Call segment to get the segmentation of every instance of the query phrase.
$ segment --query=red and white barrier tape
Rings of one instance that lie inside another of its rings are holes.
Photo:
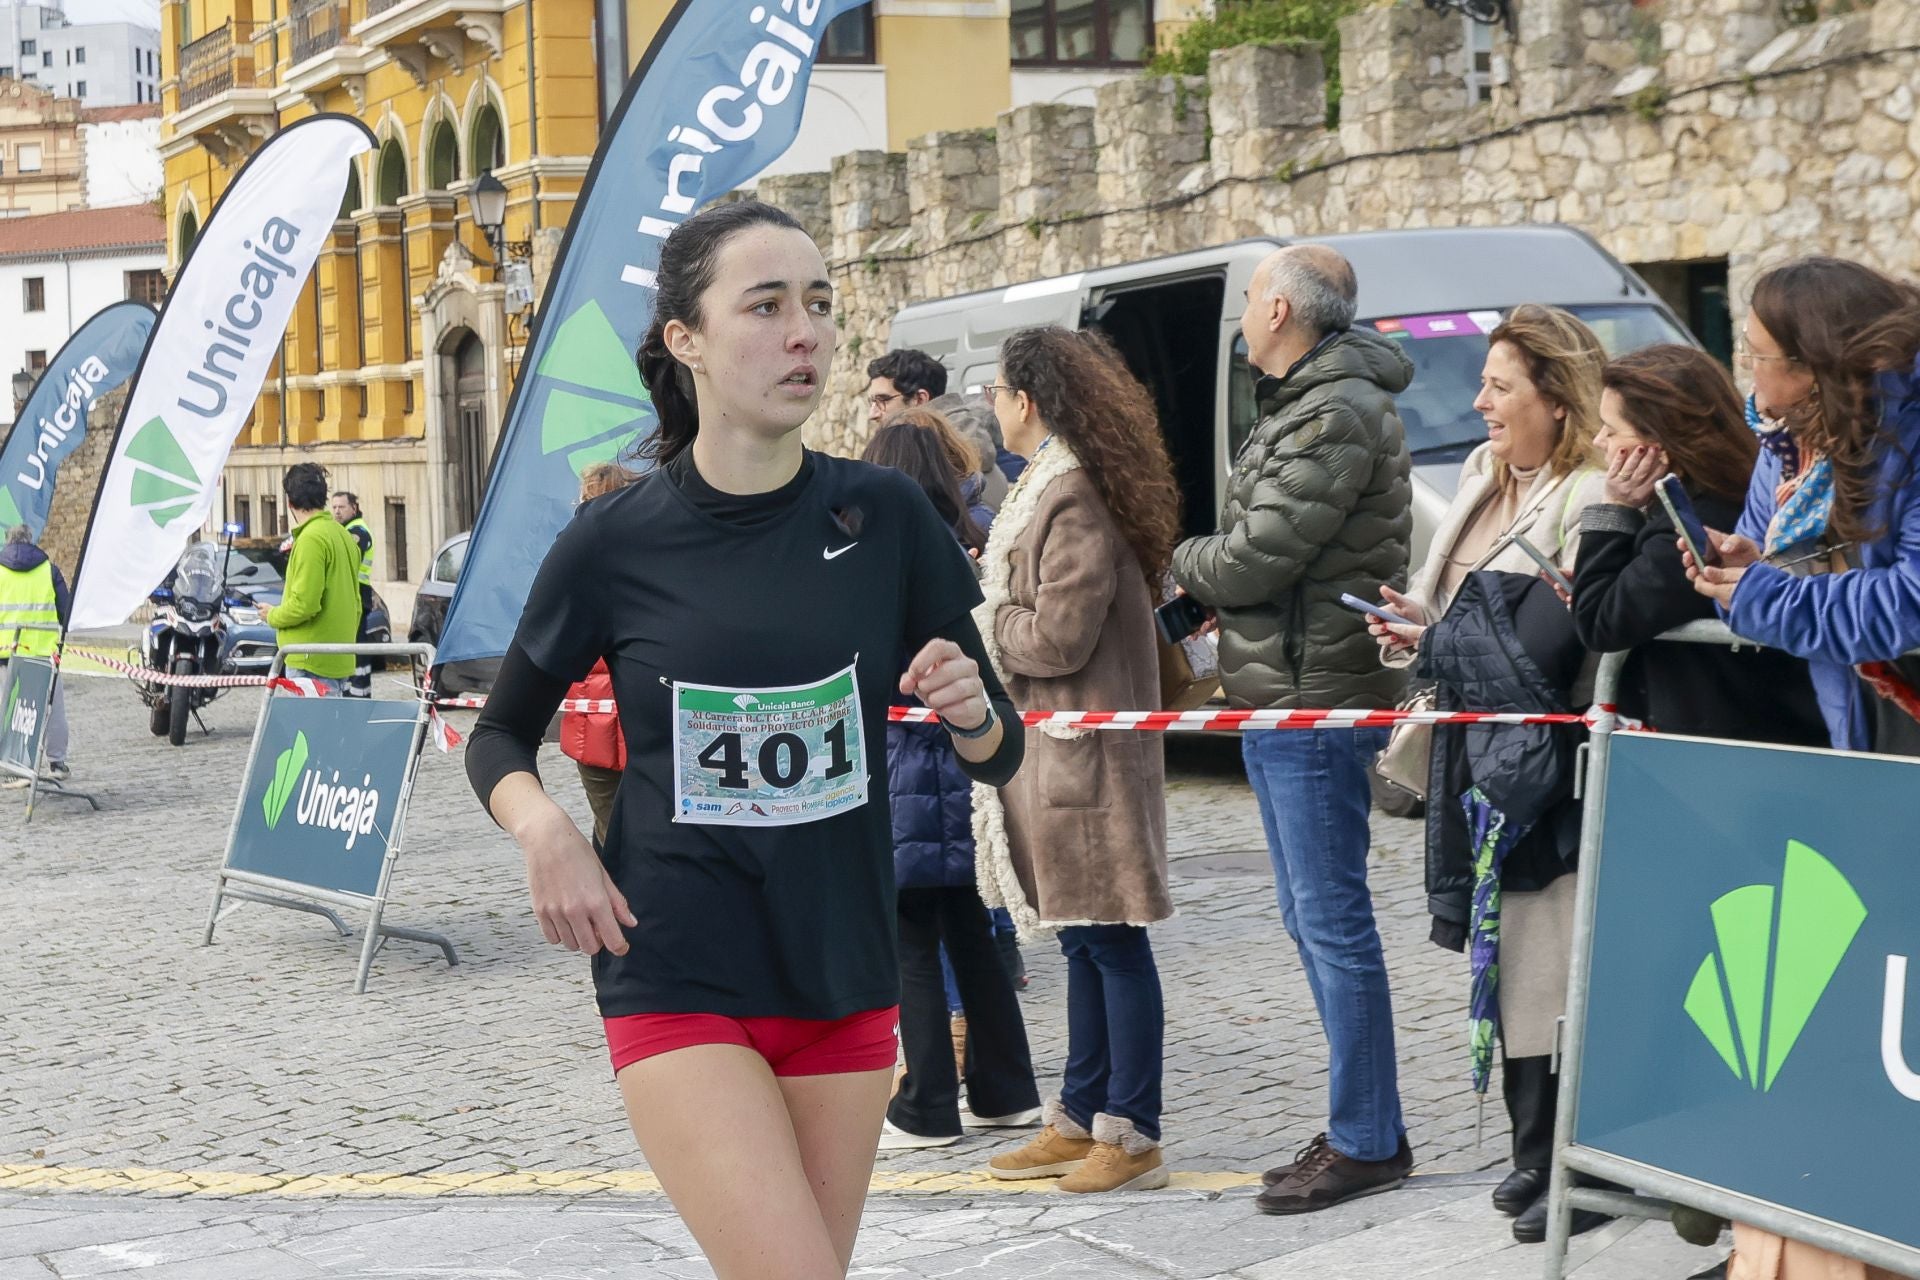
[[[1386,709],[1306,710],[1243,710],[1168,712],[1028,711],[1022,717],[1028,727],[1047,725],[1071,729],[1130,730],[1148,732],[1225,732],[1274,729],[1326,729],[1388,727],[1404,723],[1435,725],[1488,724],[1513,725],[1542,724],[1592,724],[1602,709],[1597,707],[1585,714],[1563,713],[1536,714]],[[561,710],[606,715],[618,710],[612,699],[566,699],[560,704]],[[927,708],[894,706],[889,709],[890,721],[907,723],[938,723],[938,717]],[[439,708],[484,708],[485,698],[461,697],[435,700]],[[1617,728],[1644,728],[1643,723],[1616,713]]]
[[[269,678],[265,676],[233,675],[182,675],[145,668],[100,652],[69,648],[63,656],[80,658],[150,684],[196,688],[260,687],[269,684]],[[76,671],[67,674],[92,674]]]

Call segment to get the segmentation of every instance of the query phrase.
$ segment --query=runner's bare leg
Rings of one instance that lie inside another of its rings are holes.
[[[844,1267],[850,1265],[875,1160],[879,1136],[890,1094],[892,1070],[887,1068],[872,1071],[812,1076],[781,1077],[777,1081],[786,1100],[799,1150],[821,1215]]]
[[[619,1071],[618,1081],[633,1131],[648,1162],[720,1280],[844,1280],[847,1252],[824,1222],[779,1081],[759,1054],[737,1045],[699,1045],[646,1058]],[[867,1141],[870,1162],[878,1128],[877,1118]],[[845,1188],[831,1187],[836,1203],[846,1197]],[[868,1175],[860,1175],[858,1195],[865,1196]]]

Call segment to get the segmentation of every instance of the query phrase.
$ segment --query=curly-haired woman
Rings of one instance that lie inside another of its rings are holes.
[[[1048,1125],[1029,1145],[991,1160],[993,1175],[1013,1179],[1066,1175],[1061,1189],[1084,1192],[1165,1186],[1168,1176],[1159,1152],[1163,1021],[1162,991],[1145,927],[1172,915],[1165,856],[1164,762],[1158,740],[1131,732],[1028,731],[1036,762],[1003,791],[976,787],[976,829],[982,897],[1009,908],[1022,931],[1057,930],[1068,965],[1069,1048],[1062,1091],[1044,1107]],[[1159,700],[1158,652],[1152,610],[1178,534],[1178,495],[1150,396],[1105,342],[1055,327],[1015,333],[1003,346],[992,399],[1009,448],[1032,460],[997,517],[983,562],[984,601],[974,618],[1016,705],[1031,709],[1151,710]]]

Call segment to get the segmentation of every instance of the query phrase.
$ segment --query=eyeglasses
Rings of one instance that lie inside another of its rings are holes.
[[[1735,349],[1735,362],[1741,368],[1750,370],[1757,364],[1771,362],[1798,364],[1803,363],[1795,358],[1783,355],[1770,355],[1755,352],[1743,341]]]
[[[1011,393],[1016,389],[1008,384],[986,384],[979,389],[988,399],[995,399],[1002,392]]]
[[[903,393],[893,393],[889,394],[878,394],[868,397],[869,404],[875,411],[884,412],[887,406],[891,401],[904,399]]]

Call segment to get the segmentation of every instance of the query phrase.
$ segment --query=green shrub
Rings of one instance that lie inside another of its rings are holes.
[[[1306,41],[1321,41],[1324,47],[1329,125],[1337,123],[1340,92],[1338,20],[1367,6],[1368,0],[1218,0],[1214,16],[1196,21],[1149,61],[1146,72],[1151,75],[1206,75],[1211,51],[1248,44],[1295,44]]]

